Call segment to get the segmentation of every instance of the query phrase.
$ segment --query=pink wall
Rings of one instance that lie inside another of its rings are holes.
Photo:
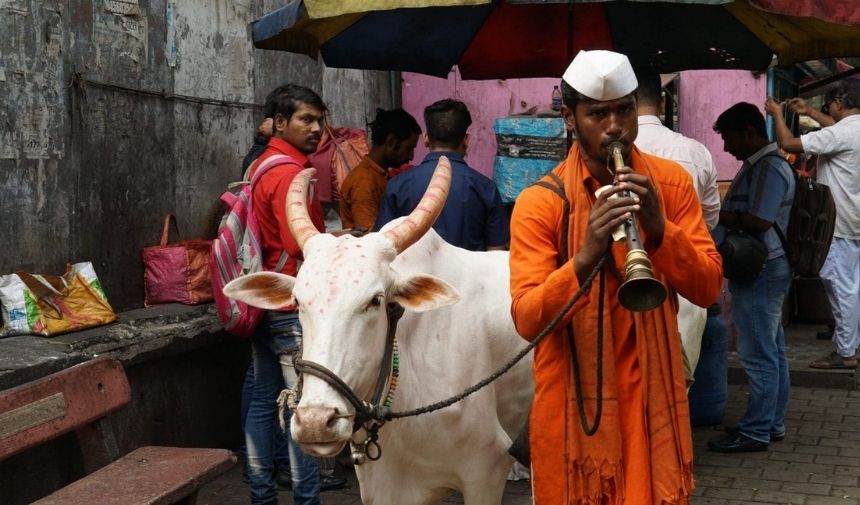
[[[410,73],[402,73],[403,84],[402,99],[404,108],[416,117],[424,131],[423,108],[442,98],[456,98],[467,104],[473,117],[467,160],[475,169],[491,177],[496,148],[493,124],[495,119],[523,112],[535,106],[541,111],[548,110],[552,89],[560,79],[522,79],[475,81],[462,80],[456,69],[445,79]],[[680,74],[680,95],[679,128],[681,132],[704,143],[714,157],[720,180],[731,180],[742,164],[723,151],[721,138],[711,129],[716,117],[735,102],[748,101],[762,107],[766,94],[766,79],[764,74],[757,78],[750,71],[685,71]],[[413,163],[419,163],[428,151],[420,141]]]
[[[497,148],[493,128],[493,123],[495,119],[523,112],[535,106],[542,111],[549,110],[553,86],[559,83],[561,79],[523,79],[478,81],[462,80],[455,68],[449,75],[447,80],[414,73],[402,73],[403,85],[402,96],[403,108],[416,117],[424,132],[423,109],[435,101],[446,98],[453,98],[463,101],[468,107],[472,116],[473,123],[469,131],[470,141],[467,153],[467,163],[478,171],[492,178],[493,163]],[[412,163],[418,164],[428,152],[420,141]]]
[[[717,168],[719,181],[731,180],[740,168],[741,162],[723,151],[723,145],[720,136],[712,130],[712,126],[718,116],[730,106],[742,101],[753,103],[763,111],[766,94],[766,74],[755,77],[750,71],[726,70],[683,71],[680,76],[679,115],[679,128],[680,132],[701,142],[708,148],[712,155]]]

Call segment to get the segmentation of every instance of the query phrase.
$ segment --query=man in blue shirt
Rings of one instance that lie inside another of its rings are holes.
[[[433,226],[434,230],[447,242],[458,247],[475,251],[506,249],[509,242],[509,229],[505,210],[498,190],[491,180],[467,165],[464,159],[468,143],[467,129],[472,124],[471,115],[463,102],[451,99],[445,99],[432,104],[424,110],[426,129],[424,137],[430,152],[418,166],[392,179],[387,185],[374,228],[376,232],[392,219],[408,215],[417,205],[427,188],[434,169],[440,156],[446,156],[452,164],[452,179],[450,191],[443,210]]]
[[[749,395],[746,412],[736,428],[727,428],[727,435],[709,440],[708,445],[711,450],[721,452],[745,452],[766,450],[770,442],[785,438],[785,415],[789,394],[789,376],[782,319],[783,302],[791,282],[791,268],[775,226],[779,227],[784,236],[787,227],[795,189],[795,182],[791,167],[779,153],[776,144],[768,140],[764,117],[754,105],[742,102],[734,105],[720,115],[713,128],[724,140],[724,150],[743,162],[723,201],[718,225],[714,232],[717,244],[721,242],[726,228],[739,229],[762,240],[767,250],[765,266],[755,278],[750,280],[729,280],[728,285],[732,301],[732,315],[737,334],[737,351],[749,381]]]

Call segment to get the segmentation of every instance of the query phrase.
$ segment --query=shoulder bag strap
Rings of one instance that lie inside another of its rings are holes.
[[[160,243],[160,247],[164,247],[168,244],[169,240],[169,235],[170,223],[173,223],[177,234],[177,238],[181,241],[181,236],[175,216],[169,213],[165,216]]]
[[[787,256],[789,248],[787,240],[779,225],[778,225],[774,219],[772,226],[777,234],[783,249]],[[757,166],[764,158],[773,157],[778,158],[788,165],[790,171],[794,176],[796,185],[797,183],[797,175],[786,158],[777,153],[769,153],[761,157],[756,163]],[[750,170],[750,180],[752,176]]]
[[[562,199],[563,205],[561,246],[559,261],[559,267],[567,262],[569,258],[568,244],[570,203],[566,195],[564,183],[554,172],[550,171],[545,174],[553,180],[555,184],[543,181],[537,181],[532,185],[543,187],[552,191]]]

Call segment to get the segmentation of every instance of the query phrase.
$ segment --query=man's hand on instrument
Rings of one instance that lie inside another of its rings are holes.
[[[585,245],[582,251],[586,255],[585,260],[592,259],[596,262],[607,249],[612,232],[626,221],[632,212],[638,212],[640,208],[637,196],[624,197],[620,195],[622,188],[614,186],[600,194],[591,210]]]
[[[649,178],[643,175],[635,173],[630,167],[625,166],[617,171],[618,186],[623,190],[627,190],[638,198],[641,208],[636,216],[642,229],[646,234],[648,243],[656,247],[662,242],[665,224],[658,197],[657,192]]]

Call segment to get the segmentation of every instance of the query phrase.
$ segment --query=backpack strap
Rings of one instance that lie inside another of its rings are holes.
[[[302,167],[299,163],[288,155],[278,154],[274,154],[264,159],[258,164],[252,164],[247,171],[243,180],[249,182],[253,187],[260,178],[267,172],[274,167],[286,164],[294,164]],[[254,173],[254,177],[248,178],[254,166],[258,167]]]
[[[287,155],[279,154],[275,154],[264,159],[259,165],[253,177],[249,182],[251,194],[256,184],[266,172],[278,166],[289,164],[293,164],[302,167],[295,159]],[[274,272],[281,272],[289,259],[289,255],[286,250],[283,250],[275,267]],[[248,176],[254,164],[248,168],[243,181],[248,181]],[[313,198],[313,192],[310,197]]]
[[[549,171],[545,175],[551,178],[556,183],[554,184],[540,180],[532,185],[543,187],[550,190],[562,199],[563,205],[562,227],[561,246],[560,256],[558,264],[560,266],[566,263],[569,259],[568,248],[568,241],[570,206],[569,198],[567,198],[563,181],[553,172]]]

